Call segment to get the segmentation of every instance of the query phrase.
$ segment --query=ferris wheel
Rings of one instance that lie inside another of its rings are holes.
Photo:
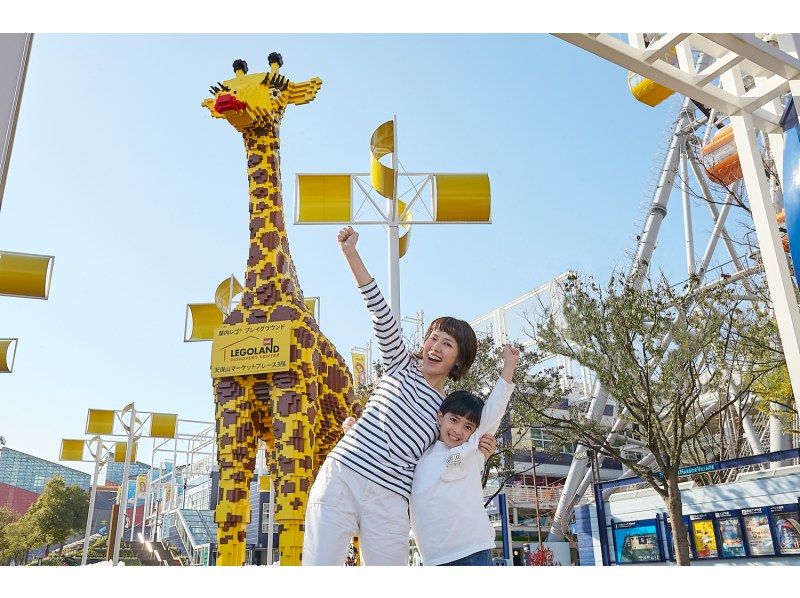
[[[664,236],[670,198],[679,190],[686,269],[684,287],[692,290],[711,285],[739,283],[745,300],[764,301],[755,290],[759,279],[767,284],[796,399],[800,405],[800,318],[793,279],[800,280],[791,259],[800,265],[800,174],[798,143],[798,124],[792,96],[800,97],[800,36],[793,34],[649,34],[628,34],[626,41],[606,34],[558,34],[560,38],[629,69],[628,86],[635,100],[653,108],[671,97],[678,98],[676,114],[671,123],[632,257],[630,276],[640,285],[658,262],[659,238]],[[740,412],[721,415],[721,459],[789,448],[790,439],[775,421]],[[549,540],[561,540],[574,506],[592,482],[587,460],[573,459],[552,523]],[[600,420],[610,396],[596,380],[588,400],[587,416]],[[608,432],[616,434],[626,426],[625,411],[620,412]],[[645,454],[639,464],[650,464],[652,456]],[[674,253],[674,242],[666,245]],[[632,475],[628,469],[620,477]]]

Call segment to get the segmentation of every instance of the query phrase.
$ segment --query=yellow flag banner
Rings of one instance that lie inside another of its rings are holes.
[[[212,347],[211,375],[215,378],[239,375],[286,371],[289,369],[289,355],[291,328],[291,321],[281,321],[255,324],[242,324],[220,327],[215,330]]]
[[[364,353],[356,352],[351,352],[351,357],[356,386],[361,386],[366,384],[367,375],[366,368],[366,356]]]

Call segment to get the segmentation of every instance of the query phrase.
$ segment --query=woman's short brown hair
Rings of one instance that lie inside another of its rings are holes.
[[[425,335],[425,341],[435,331],[441,331],[453,337],[458,345],[458,352],[456,363],[448,374],[449,379],[458,380],[467,373],[475,359],[477,352],[477,337],[471,326],[465,321],[444,315],[432,321]],[[417,356],[421,358],[421,350]]]

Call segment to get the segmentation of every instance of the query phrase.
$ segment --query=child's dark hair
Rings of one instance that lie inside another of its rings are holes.
[[[439,411],[444,415],[448,413],[465,417],[477,427],[480,425],[482,411],[484,404],[482,400],[470,392],[464,391],[454,391],[445,398],[440,406]]]

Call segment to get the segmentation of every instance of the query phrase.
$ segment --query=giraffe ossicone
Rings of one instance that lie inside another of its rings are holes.
[[[291,257],[285,225],[280,170],[280,123],[287,106],[305,104],[313,101],[323,82],[317,77],[297,84],[279,73],[283,62],[280,53],[269,54],[270,72],[250,74],[244,59],[233,62],[234,77],[211,86],[212,97],[201,102],[215,118],[225,119],[243,136],[249,185],[249,250],[241,300],[224,320],[223,326],[285,321],[291,322],[289,364],[286,371],[214,378],[218,462],[220,478],[215,518],[217,525],[218,565],[244,565],[247,526],[250,516],[249,494],[259,438],[266,441],[268,466],[275,491],[275,522],[279,531],[280,565],[300,565],[307,494],[319,465],[342,434],[341,424],[347,416],[359,414],[360,406],[354,399],[352,378],[344,359],[320,330],[305,302]]]

